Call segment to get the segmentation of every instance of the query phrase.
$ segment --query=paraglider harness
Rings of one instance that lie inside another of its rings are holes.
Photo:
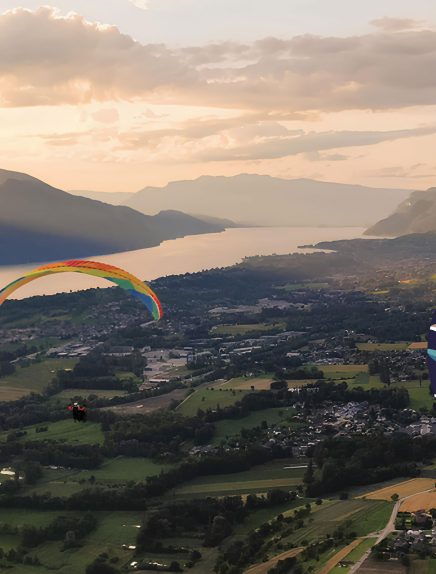
[[[78,404],[80,403],[75,402],[74,404],[67,407],[70,412],[72,412],[73,418],[75,422],[77,421],[82,422],[86,422],[87,416],[87,408],[83,405]]]

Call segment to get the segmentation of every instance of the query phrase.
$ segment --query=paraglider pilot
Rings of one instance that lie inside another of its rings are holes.
[[[71,404],[67,407],[70,412],[72,412],[73,418],[75,422],[79,421],[80,422],[86,422],[87,414],[87,410],[85,406],[80,404],[76,402],[73,402],[75,403],[71,405]]]

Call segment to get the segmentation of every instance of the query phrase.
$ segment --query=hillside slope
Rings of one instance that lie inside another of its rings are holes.
[[[207,223],[182,213],[173,212],[149,216],[145,215],[125,206],[112,206],[105,203],[71,195],[24,174],[18,174],[19,178],[7,178],[8,173],[0,184],[0,264],[23,263],[75,257],[82,257],[136,249],[158,245],[163,240],[172,239],[186,235],[223,231],[222,226]]]
[[[424,192],[414,192],[404,201],[397,208],[391,215],[379,221],[368,229],[364,234],[376,236],[396,236],[415,233],[424,233],[436,231],[436,188],[431,188]]]

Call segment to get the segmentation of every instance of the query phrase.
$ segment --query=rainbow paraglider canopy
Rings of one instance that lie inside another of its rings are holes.
[[[162,306],[157,296],[148,285],[133,275],[117,267],[93,261],[79,260],[72,260],[46,265],[38,268],[31,271],[24,276],[14,281],[0,290],[0,306],[15,291],[26,284],[41,277],[57,273],[70,272],[75,272],[100,277],[112,282],[141,300],[151,313],[155,320],[159,320],[163,314]]]

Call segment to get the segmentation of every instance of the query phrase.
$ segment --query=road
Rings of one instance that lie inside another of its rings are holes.
[[[398,500],[395,504],[388,522],[384,529],[377,533],[373,534],[378,536],[375,544],[378,544],[388,537],[391,533],[395,531],[395,524],[398,513],[403,502],[419,494],[430,492],[434,490],[434,488],[430,488],[422,491],[402,498]],[[372,552],[370,548],[350,569],[347,574],[355,574],[366,560]],[[372,537],[371,533],[368,537]]]

